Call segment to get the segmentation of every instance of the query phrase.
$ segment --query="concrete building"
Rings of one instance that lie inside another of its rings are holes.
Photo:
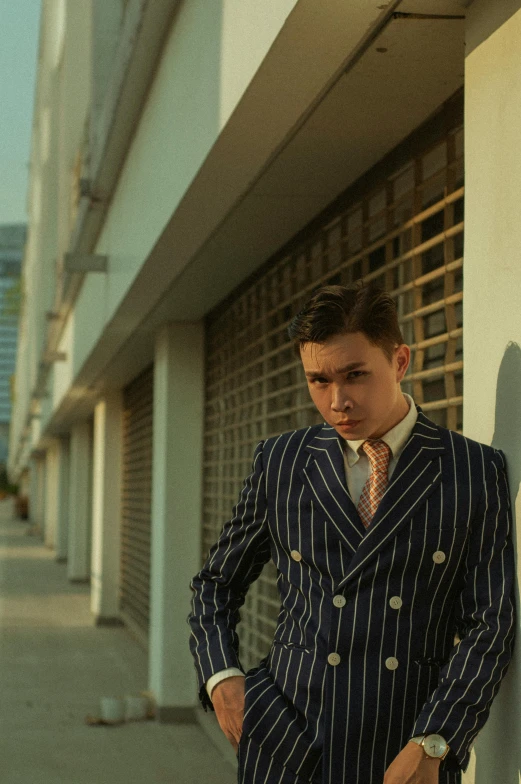
[[[506,451],[516,513],[521,472],[520,357],[521,226],[517,216],[521,190],[520,114],[521,96],[521,0],[319,0],[126,0],[121,2],[44,0],[31,158],[29,237],[24,260],[26,304],[21,325],[9,466],[12,479],[29,474],[32,518],[59,559],[67,559],[70,580],[90,580],[93,618],[97,624],[124,623],[149,651],[149,682],[164,721],[192,719],[196,702],[195,676],[187,647],[188,582],[231,509],[259,438],[316,420],[302,377],[286,340],[286,324],[318,283],[377,279],[395,295],[413,361],[406,387],[434,420]],[[518,656],[477,746],[466,784],[519,783],[521,727]],[[274,628],[277,607],[274,570],[267,568],[248,596],[241,626],[242,661],[247,667],[265,652]]]
[[[12,377],[15,367],[20,304],[20,274],[23,249],[26,237],[26,226],[22,224],[0,226],[0,464],[5,467],[8,455],[9,435],[9,425],[11,416],[12,390]]]

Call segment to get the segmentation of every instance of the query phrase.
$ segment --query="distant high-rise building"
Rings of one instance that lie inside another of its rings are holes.
[[[21,297],[20,283],[21,265],[27,230],[26,225],[22,224],[0,226],[0,464],[5,464],[8,452],[9,432],[9,427],[11,415],[11,378],[15,370],[19,312]]]

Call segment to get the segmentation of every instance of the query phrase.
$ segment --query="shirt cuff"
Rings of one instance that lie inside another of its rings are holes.
[[[231,677],[238,676],[244,677],[244,673],[237,668],[231,667],[220,671],[211,676],[205,684],[208,695],[210,699],[212,694],[213,690],[218,683],[226,679]]]

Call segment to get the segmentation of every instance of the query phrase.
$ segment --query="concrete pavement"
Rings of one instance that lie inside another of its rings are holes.
[[[199,725],[169,725],[148,721],[112,727],[85,725],[86,714],[99,715],[99,697],[138,694],[147,687],[147,655],[124,628],[95,628],[89,606],[89,587],[68,583],[65,565],[56,562],[54,553],[45,547],[39,538],[27,534],[29,524],[13,519],[11,499],[0,502],[0,783],[5,784],[158,784],[233,784],[236,780],[233,756],[217,735],[215,745]]]

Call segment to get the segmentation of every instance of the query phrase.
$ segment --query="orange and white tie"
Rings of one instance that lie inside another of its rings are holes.
[[[388,481],[388,470],[391,454],[390,448],[383,440],[366,440],[361,447],[366,453],[371,465],[372,471],[364,486],[358,505],[358,512],[362,521],[367,528],[370,525],[377,508],[385,492]]]

